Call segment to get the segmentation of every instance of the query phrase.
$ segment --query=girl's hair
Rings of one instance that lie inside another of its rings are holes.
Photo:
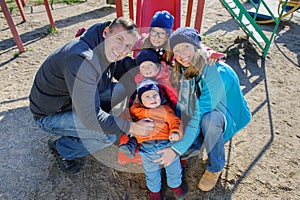
[[[163,46],[161,46],[165,51],[165,55],[166,55],[164,59],[166,62],[170,62],[173,56],[173,54],[170,47],[170,43],[169,36],[166,37],[168,37],[166,41]],[[150,40],[150,35],[148,35],[145,39],[142,45],[141,49],[150,49],[148,48],[154,49],[157,47],[153,46]]]
[[[195,54],[193,59],[192,62],[189,67],[188,67],[184,70],[184,74],[182,74],[181,65],[180,63],[175,60],[175,62],[173,66],[173,69],[170,76],[171,85],[178,86],[179,82],[179,81],[183,75],[187,80],[189,80],[198,75],[202,72],[205,66],[206,62],[206,55],[205,51],[201,48],[199,49],[195,47]]]

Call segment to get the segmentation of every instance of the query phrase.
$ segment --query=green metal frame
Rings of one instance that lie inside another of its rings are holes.
[[[285,8],[287,3],[288,3],[288,0],[285,0],[285,2],[279,15],[277,19],[274,15],[264,0],[259,0],[259,1],[256,5],[252,0],[248,0],[255,9],[255,12],[254,17],[251,16],[240,1],[241,0],[220,0],[220,1],[225,7],[231,15],[239,24],[242,29],[255,41],[258,46],[262,49],[263,53],[262,57],[265,58],[272,42],[279,24]],[[255,20],[257,16],[258,12],[259,9],[262,4],[267,10],[274,21],[275,25],[272,34],[270,38],[267,37],[262,30]],[[257,38],[257,34],[258,34],[260,38]],[[262,44],[263,41],[265,45]]]

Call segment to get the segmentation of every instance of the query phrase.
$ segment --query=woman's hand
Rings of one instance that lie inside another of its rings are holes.
[[[174,150],[170,148],[166,148],[166,149],[161,150],[156,153],[158,154],[162,154],[161,157],[155,160],[152,161],[154,162],[158,162],[162,165],[167,166],[171,164],[175,158],[176,156],[176,154]]]
[[[218,62],[221,59],[225,57],[225,54],[223,53],[217,52],[211,49],[210,49],[206,52],[208,52],[208,65],[211,66],[215,65],[217,61]]]
[[[218,60],[217,58],[208,58],[208,65],[211,66],[215,65]]]

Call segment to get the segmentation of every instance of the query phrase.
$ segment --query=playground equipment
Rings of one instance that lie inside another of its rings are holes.
[[[290,0],[286,3],[286,1],[280,0],[278,4],[278,6],[277,11],[279,16],[282,11],[283,11],[283,15],[281,17],[282,20],[286,20],[288,21],[292,19],[293,15],[294,12],[300,8],[300,0]],[[269,19],[265,20],[257,20],[255,21],[259,24],[265,24],[272,23],[275,21],[272,19]],[[285,2],[286,4],[286,6],[284,10],[284,8]],[[287,19],[285,18],[289,16],[289,18]]]
[[[264,58],[266,55],[272,42],[280,21],[284,15],[284,11],[288,3],[288,0],[280,0],[281,10],[278,17],[275,16],[266,3],[265,0],[259,0],[256,5],[253,0],[249,0],[249,1],[255,10],[254,14],[250,14],[245,8],[243,4],[242,4],[240,0],[220,0],[220,1],[235,20],[239,23],[240,27],[244,30],[246,34],[252,38],[261,49],[262,49],[263,53],[262,57]],[[261,28],[258,24],[256,20],[257,16],[258,16],[258,12],[261,6],[264,6],[271,18],[275,24],[272,34],[269,38],[265,35]]]
[[[134,20],[139,28],[149,27],[152,17],[157,11],[166,10],[174,16],[174,25],[173,30],[181,26],[181,20],[183,16],[181,16],[181,0],[170,0],[166,1],[158,0],[136,0],[136,9],[134,10],[133,0],[128,0],[129,13],[129,17]],[[201,26],[204,7],[205,0],[197,0],[197,6],[194,23],[194,28],[200,32]],[[187,12],[186,17],[185,26],[190,26],[191,22],[193,4],[193,0],[188,0]],[[116,0],[116,13],[117,17],[123,16],[123,4],[122,0]],[[134,13],[136,13],[136,17],[134,17]],[[142,28],[142,32],[144,31]]]
[[[21,39],[18,33],[12,18],[10,14],[6,3],[5,0],[0,0],[0,5],[10,29],[13,36],[15,42],[20,52],[25,52],[25,48],[24,47]],[[49,5],[48,0],[44,0],[44,3],[47,13],[51,26],[53,30],[56,30],[55,24],[51,13]],[[16,3],[20,12],[23,22],[26,22],[26,18],[25,13],[23,8],[25,5],[25,1],[23,0],[16,0]]]
[[[276,8],[278,17],[283,10],[283,14],[281,17],[281,21],[288,21],[292,19],[294,12],[298,10],[300,7],[300,0],[288,0],[287,3],[286,2],[285,0],[279,0],[277,5],[272,2],[271,6],[270,4],[271,11],[273,7],[273,12],[274,12]],[[248,11],[253,17],[256,13],[257,15],[256,19],[255,21],[259,24],[266,24],[273,23],[275,22],[273,17],[271,16],[269,11],[265,9],[259,9],[258,12],[251,12],[252,8],[250,11]],[[259,3],[259,1],[254,1],[252,2]],[[285,4],[286,3],[286,7],[284,9],[283,7]],[[263,7],[261,5],[260,8],[264,8],[264,4]],[[278,18],[276,15],[276,19],[278,19]]]

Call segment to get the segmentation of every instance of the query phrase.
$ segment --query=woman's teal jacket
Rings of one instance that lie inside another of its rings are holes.
[[[225,116],[224,142],[228,141],[231,138],[240,130],[246,126],[251,121],[251,114],[241,90],[238,76],[230,66],[222,62],[218,62],[213,66],[206,65],[204,69],[200,80],[197,84],[202,94],[196,99],[197,103],[195,107],[193,115],[185,128],[183,138],[172,145],[172,149],[181,155],[186,152],[193,143],[199,134],[201,129],[200,124],[203,115],[214,110],[220,111]]]

